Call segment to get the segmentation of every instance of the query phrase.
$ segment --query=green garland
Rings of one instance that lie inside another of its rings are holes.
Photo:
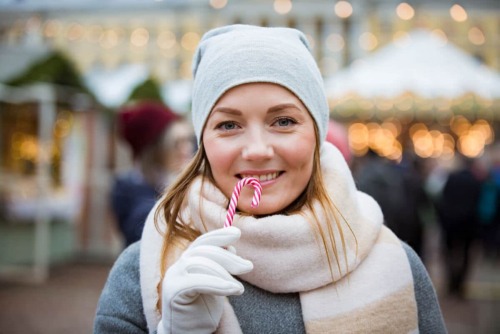
[[[137,101],[144,100],[149,100],[158,101],[163,103],[163,99],[160,91],[160,87],[156,80],[152,78],[149,78],[143,82],[135,87],[132,91],[127,100],[127,102]]]
[[[84,84],[79,73],[72,62],[66,56],[61,53],[56,51],[44,58],[36,61],[23,72],[7,81],[6,83],[13,86],[20,86],[43,82],[75,88],[83,92],[93,95],[90,91]]]

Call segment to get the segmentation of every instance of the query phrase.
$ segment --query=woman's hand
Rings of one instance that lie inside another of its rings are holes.
[[[239,295],[245,291],[243,285],[232,276],[250,272],[253,268],[253,264],[249,261],[237,256],[234,251],[229,245],[240,238],[242,232],[237,228],[233,226],[216,230],[202,235],[195,240],[181,256],[166,272],[162,286],[162,318],[158,327],[158,334],[167,333],[171,334],[180,333],[213,333],[217,328],[221,318],[223,310],[224,296]]]

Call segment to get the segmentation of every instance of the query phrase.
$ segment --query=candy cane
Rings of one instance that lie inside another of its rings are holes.
[[[239,181],[236,185],[233,191],[229,205],[224,226],[225,227],[233,226],[232,224],[237,204],[242,188],[246,185],[251,184],[254,188],[254,195],[251,203],[251,207],[256,208],[259,204],[262,192],[262,187],[260,183],[257,179],[252,177],[247,177],[249,178],[244,178]]]

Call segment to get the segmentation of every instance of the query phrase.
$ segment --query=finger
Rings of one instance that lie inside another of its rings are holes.
[[[219,229],[211,231],[200,236],[192,243],[190,247],[196,247],[202,245],[209,245],[222,247],[227,246],[232,243],[240,239],[241,231],[237,227],[231,226],[230,227],[224,228]]]
[[[243,274],[249,272],[253,269],[253,263],[227,250],[220,247],[212,246],[200,246],[187,250],[183,256],[196,257],[201,257],[208,258],[214,261],[220,265],[230,273],[234,275],[238,275]]]
[[[175,290],[180,291],[182,290],[191,291],[190,293],[186,292],[192,297],[192,292],[208,291],[203,287],[209,287],[206,289],[218,289],[221,291],[211,291],[219,295],[224,292],[221,290],[228,290],[223,293],[237,294],[242,293],[243,285],[231,275],[220,265],[218,263],[207,258],[197,257],[192,257],[184,261],[183,269],[179,268],[183,272],[182,277],[177,277],[178,279],[173,280],[168,273],[165,277],[165,286],[172,286],[172,283],[176,285]]]
[[[190,277],[186,279],[186,284],[191,286],[191,288],[183,290],[186,297],[191,298],[197,294],[205,294],[217,296],[223,296],[240,295],[244,293],[244,286],[239,282],[235,280],[233,281],[228,281],[219,277],[213,276],[211,275],[198,274],[194,275],[190,275]]]
[[[191,257],[185,261],[185,272],[189,275],[198,274],[211,275],[219,277],[225,279],[229,281],[237,281],[224,267],[215,261],[205,257]]]

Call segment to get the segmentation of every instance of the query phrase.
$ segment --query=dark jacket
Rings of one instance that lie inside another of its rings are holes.
[[[452,231],[465,235],[472,235],[476,232],[478,221],[478,201],[481,189],[481,183],[469,169],[463,169],[450,174],[445,184],[438,206],[438,210],[439,216],[442,226],[445,231]]]
[[[146,218],[156,202],[160,194],[153,187],[148,184],[136,173],[127,173],[116,178],[111,191],[111,200],[112,210],[118,224],[118,227],[125,240],[126,246],[130,245],[141,238],[142,232]]]

